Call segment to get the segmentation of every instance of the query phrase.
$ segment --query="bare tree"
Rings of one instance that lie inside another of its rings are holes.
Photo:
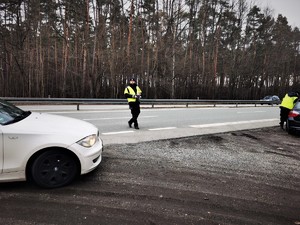
[[[299,88],[300,72],[299,43],[299,29],[291,27],[283,15],[273,18],[269,9],[262,10],[256,5],[245,0],[128,0],[75,0],[71,2],[64,0],[49,0],[31,1],[20,0],[0,2],[0,96],[71,97],[101,97],[118,98],[123,97],[123,92],[127,79],[132,76],[137,78],[147,98],[231,98],[256,99],[268,94],[282,95],[286,90]]]

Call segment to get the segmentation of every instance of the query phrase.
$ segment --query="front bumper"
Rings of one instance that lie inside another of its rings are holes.
[[[99,137],[98,140],[96,144],[90,148],[86,148],[76,143],[71,146],[71,147],[73,151],[77,156],[80,162],[81,166],[81,174],[85,174],[95,169],[100,164],[102,160],[103,144],[102,140]]]

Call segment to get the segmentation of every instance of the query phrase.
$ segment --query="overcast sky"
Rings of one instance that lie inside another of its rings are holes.
[[[256,0],[258,6],[261,6],[261,10],[267,6],[271,9],[275,10],[273,15],[276,20],[279,13],[286,17],[290,25],[293,27],[298,26],[296,27],[300,28],[300,0]]]

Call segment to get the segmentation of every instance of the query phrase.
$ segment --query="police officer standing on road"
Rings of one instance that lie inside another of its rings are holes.
[[[133,77],[129,81],[129,85],[125,88],[124,93],[125,97],[127,98],[129,106],[129,108],[131,111],[132,117],[128,122],[129,127],[131,128],[133,123],[135,129],[139,129],[138,123],[137,119],[140,113],[140,103],[141,93],[142,93],[141,89],[137,86],[136,81]]]
[[[280,126],[283,130],[284,121],[285,123],[287,121],[289,112],[292,110],[295,104],[298,100],[299,96],[299,92],[290,92],[285,95],[285,96],[282,100],[280,107]]]

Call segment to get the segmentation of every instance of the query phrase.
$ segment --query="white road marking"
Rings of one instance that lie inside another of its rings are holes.
[[[121,134],[133,133],[135,131],[121,131],[117,132],[112,132],[100,133],[103,135],[108,135]]]
[[[95,121],[104,120],[108,120],[123,119],[127,119],[131,116],[126,116],[128,117],[115,117],[99,118],[94,118],[84,119],[82,120],[89,121]],[[141,116],[143,117],[139,117],[139,119],[144,118],[154,118],[159,116]]]
[[[105,113],[122,112],[128,112],[128,110],[106,110],[98,111],[94,110],[90,111],[83,110],[77,111],[73,110],[67,111],[59,111],[51,112],[49,110],[38,110],[41,111],[49,111],[49,112],[46,113],[53,114],[83,114],[92,113],[90,114],[97,113]]]
[[[240,111],[236,113],[241,114],[246,114],[259,113],[264,113],[267,111],[258,111],[246,112],[242,112]]]
[[[127,119],[130,117],[126,116],[128,117],[114,117],[100,118],[96,118],[84,119],[82,120],[89,121],[94,121],[105,120],[120,119]]]
[[[176,127],[166,127],[162,128],[156,128],[148,129],[149,131],[153,131],[166,130],[176,129]]]
[[[232,122],[218,123],[207,124],[195,125],[189,125],[189,127],[194,128],[204,128],[215,127],[231,125],[245,124],[254,123],[260,123],[267,122],[278,121],[277,117],[272,119],[253,120],[243,121]],[[136,131],[132,131],[126,131],[108,132],[102,133],[102,135],[111,135],[124,134],[133,133]],[[166,130],[179,129],[176,127],[164,127],[160,128],[155,128],[147,129],[150,131],[157,131]]]
[[[213,127],[222,126],[231,125],[246,124],[250,123],[265,122],[277,121],[279,119],[264,119],[262,120],[257,120],[241,121],[234,122],[218,123],[208,124],[194,125],[190,125],[190,127],[195,128],[202,128]]]

